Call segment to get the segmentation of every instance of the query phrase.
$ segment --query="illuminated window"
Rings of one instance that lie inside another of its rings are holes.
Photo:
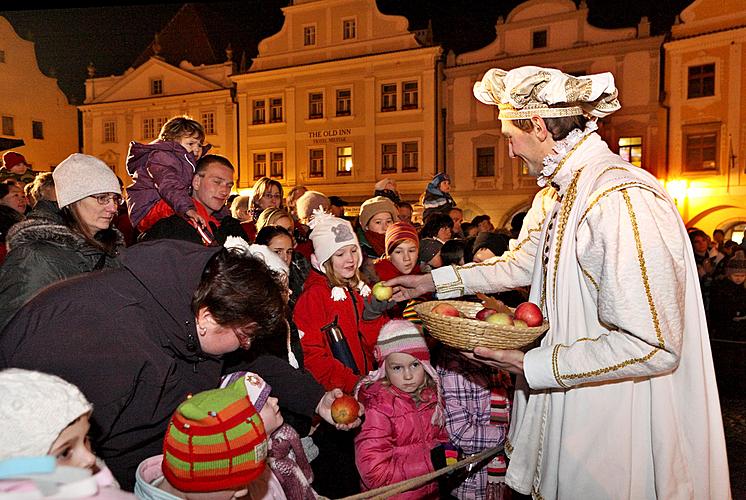
[[[309,119],[322,118],[323,116],[323,93],[319,92],[309,93],[308,99],[308,103],[309,109],[308,113]]]
[[[204,131],[206,135],[215,135],[215,112],[201,112],[201,121]]]
[[[142,135],[143,139],[154,139],[156,134],[155,129],[155,118],[147,118],[143,120],[143,124]]]
[[[684,171],[692,173],[704,172],[717,170],[718,166],[717,163],[719,151],[719,124],[693,126],[684,128],[684,150],[685,154],[684,163]]]
[[[394,143],[381,144],[382,152],[382,158],[381,173],[397,173],[397,145],[398,144]]]
[[[636,166],[640,167],[642,164],[642,137],[621,137],[618,142],[619,148],[619,155],[626,161]]]
[[[416,109],[418,106],[418,83],[419,82],[415,81],[410,82],[402,82],[402,109]]]
[[[3,135],[7,135],[11,136],[15,135],[14,122],[14,118],[10,116],[2,116],[2,131]]]
[[[402,145],[402,172],[418,172],[419,164],[418,142],[404,142]]]
[[[40,140],[44,139],[44,131],[43,122],[34,120],[32,120],[32,137],[35,139],[40,139]]]
[[[309,152],[309,177],[316,178],[323,177],[324,173],[324,149],[310,149]]]
[[[108,120],[103,122],[103,143],[112,143],[116,142],[116,122],[112,120]]]
[[[336,172],[338,176],[348,176],[352,174],[353,163],[352,152],[352,146],[342,146],[337,148],[337,172]]]
[[[356,19],[344,19],[343,22],[343,40],[348,40],[356,38]]]
[[[541,30],[532,32],[532,49],[547,48],[547,30]]]
[[[494,177],[495,173],[495,147],[478,147],[476,150],[476,177]]]
[[[383,84],[381,87],[381,111],[395,111],[397,107],[397,86],[394,82],[394,84]]]
[[[163,80],[161,79],[151,79],[150,81],[151,95],[159,95],[163,94]]]
[[[351,113],[351,89],[340,89],[336,91],[336,116],[349,116]]]
[[[270,123],[278,123],[283,121],[283,103],[282,98],[271,98],[270,101]]]
[[[252,105],[252,124],[265,124],[265,99],[260,100],[253,100]]]
[[[303,42],[304,46],[312,46],[316,45],[316,25],[310,25],[308,26],[304,26],[303,31]]]
[[[270,177],[275,178],[283,178],[284,157],[283,152],[270,152]]]
[[[715,63],[697,66],[688,67],[688,74],[687,99],[710,96],[713,96],[715,92]]]
[[[253,174],[254,180],[259,179],[266,176],[266,153],[255,153],[253,156]]]

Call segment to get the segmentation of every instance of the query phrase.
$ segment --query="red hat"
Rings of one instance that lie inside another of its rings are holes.
[[[14,151],[9,151],[3,154],[3,163],[6,168],[10,169],[17,165],[21,163],[26,163],[28,166],[28,163],[23,155]]]
[[[419,238],[416,229],[409,223],[400,221],[390,225],[385,234],[385,242],[386,256],[390,255],[396,245],[405,240],[413,240],[419,252]]]

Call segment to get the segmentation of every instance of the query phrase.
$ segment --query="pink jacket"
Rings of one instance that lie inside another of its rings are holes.
[[[433,390],[430,402],[422,402],[418,407],[410,395],[392,386],[385,385],[379,380],[368,386],[360,388],[358,398],[365,408],[365,419],[359,433],[355,439],[356,464],[359,470],[364,491],[395,483],[434,471],[430,456],[431,449],[449,440],[447,432],[444,427],[437,427],[430,422],[438,400]],[[401,499],[409,499],[438,498],[438,486],[434,481],[416,489],[390,498]]]

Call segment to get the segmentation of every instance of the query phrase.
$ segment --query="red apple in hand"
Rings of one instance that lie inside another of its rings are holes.
[[[448,304],[442,303],[435,306],[431,311],[431,312],[447,316],[457,317],[461,317],[459,310]]]
[[[488,308],[484,308],[477,312],[476,317],[477,320],[481,320],[483,321],[487,319],[487,317],[488,317],[498,312],[494,309]]]
[[[331,406],[331,415],[334,422],[342,424],[349,424],[353,422],[358,418],[359,408],[359,402],[353,397],[347,394],[335,399]]]
[[[513,318],[510,314],[502,312],[495,312],[495,313],[487,317],[485,321],[491,324],[502,325],[513,325]]]
[[[514,312],[514,318],[525,321],[526,325],[530,327],[534,327],[542,325],[543,321],[543,316],[539,307],[535,304],[531,302],[524,302],[517,306]]]

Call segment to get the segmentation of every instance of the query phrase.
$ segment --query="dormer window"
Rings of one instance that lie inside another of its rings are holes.
[[[303,31],[303,46],[312,46],[316,45],[316,25],[307,25],[309,26],[304,26]]]
[[[163,80],[161,79],[151,79],[150,83],[151,83],[150,87],[151,91],[150,94],[153,95],[159,95],[163,94]]]
[[[344,19],[343,22],[343,40],[351,40],[356,38],[356,19]]]
[[[547,30],[540,30],[532,32],[532,49],[539,49],[547,47]]]

